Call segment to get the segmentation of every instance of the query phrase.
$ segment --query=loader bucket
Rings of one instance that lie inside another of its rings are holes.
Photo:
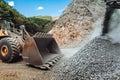
[[[55,40],[52,36],[51,34],[41,33],[37,33],[32,37],[28,37],[25,41],[24,47],[23,50],[23,60],[29,64],[34,66],[37,67],[44,68],[48,68],[58,60],[60,59],[61,55],[60,49],[59,48]]]

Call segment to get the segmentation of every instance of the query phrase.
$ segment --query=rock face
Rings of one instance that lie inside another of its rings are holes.
[[[91,32],[93,29],[93,24],[95,21],[96,20],[100,17],[104,15],[105,5],[104,5],[102,0],[98,1],[100,0],[72,0],[74,1],[70,4],[68,6],[64,11],[62,15],[60,17],[55,24],[53,29],[50,32],[51,34],[52,32],[56,40],[60,46],[77,46],[77,44],[84,40]]]

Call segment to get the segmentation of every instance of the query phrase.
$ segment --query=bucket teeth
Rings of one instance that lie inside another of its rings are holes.
[[[57,63],[58,59],[57,58],[54,59]]]
[[[53,59],[53,60],[50,61],[53,62],[55,64],[57,61]]]
[[[58,61],[60,58],[61,57],[57,57]]]
[[[54,64],[54,63],[50,61],[45,64],[50,64],[48,65],[52,67]]]
[[[32,64],[27,63],[27,65],[33,67],[38,68],[42,70],[49,70],[58,62],[61,57],[62,56],[57,56],[59,57],[56,57],[53,59],[40,66],[34,65],[30,65]]]
[[[48,70],[47,69],[45,66],[41,66],[40,69],[44,70]]]
[[[45,65],[41,66],[46,68],[46,70],[50,70],[51,68],[52,67],[60,60],[63,55],[59,56],[58,56],[44,64]]]
[[[51,69],[49,64],[45,64],[41,66],[40,65],[40,69],[45,70],[50,70]]]
[[[52,36],[54,35],[45,33],[37,32],[34,36],[34,37],[41,38],[52,38]]]

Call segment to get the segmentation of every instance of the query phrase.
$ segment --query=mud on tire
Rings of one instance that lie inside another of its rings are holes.
[[[15,62],[19,60],[20,56],[19,57],[20,50],[20,46],[18,42],[14,39],[9,37],[5,38],[4,38],[0,40],[0,58],[3,62],[8,63]]]

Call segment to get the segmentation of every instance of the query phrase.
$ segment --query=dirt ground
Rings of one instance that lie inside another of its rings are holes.
[[[44,71],[39,70],[26,66],[24,62],[22,61],[18,63],[8,64],[6,64],[1,62],[0,65],[0,79],[3,80],[38,80],[39,77],[39,80],[42,80],[43,77],[38,75],[41,75],[43,73],[44,75]]]
[[[74,53],[78,51],[79,48],[72,48],[70,49],[63,49],[61,50],[63,54],[66,53],[62,59],[50,70],[47,70],[47,71],[34,68],[26,65],[24,61],[22,61],[15,63],[10,64],[2,63],[2,61],[0,61],[0,80],[49,80],[51,76],[50,77],[51,72],[55,72],[52,70],[55,70],[56,67],[60,65],[58,64],[60,64],[65,60],[70,58]]]
[[[43,74],[47,73],[46,74],[52,71],[52,70],[55,66],[50,70],[45,70],[47,71],[43,70],[37,69],[26,65],[25,62],[21,61],[21,62],[11,64],[7,64],[0,62],[0,80],[48,80],[47,75],[46,76]],[[58,66],[59,64],[63,59],[60,59],[62,60],[60,61],[55,65]],[[49,77],[49,74],[48,75]]]

